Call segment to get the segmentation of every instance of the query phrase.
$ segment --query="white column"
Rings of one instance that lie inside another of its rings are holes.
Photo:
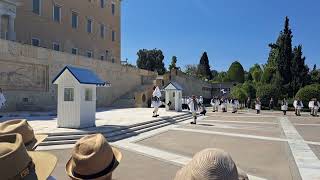
[[[9,31],[9,40],[15,40],[16,38],[15,28],[14,25],[15,21],[15,17],[13,16],[9,16],[9,29],[8,27]]]
[[[168,111],[170,107],[167,105],[169,103],[170,97],[169,95],[170,91],[168,90],[165,91],[166,101],[165,99],[166,104],[165,102],[166,110]]]

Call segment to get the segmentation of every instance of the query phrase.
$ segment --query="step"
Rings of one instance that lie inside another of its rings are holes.
[[[99,132],[113,132],[111,131],[102,131],[98,129],[99,130],[92,131],[88,133],[90,130],[86,129],[82,130],[84,131],[72,132],[66,132],[50,133],[46,133],[50,136],[59,136],[72,135],[91,134],[89,133],[93,134]],[[143,122],[134,124],[114,130],[113,131],[121,130],[134,127],[143,125],[148,124],[159,121],[167,120],[169,118],[159,118],[161,119],[157,119]],[[183,114],[170,117],[173,119],[186,116],[187,117],[188,117],[192,114],[187,113]],[[100,126],[98,127],[104,128],[104,126]]]
[[[112,131],[100,132],[101,133],[105,136],[107,137],[108,141],[115,141],[119,139],[122,139],[126,137],[130,137],[136,135],[159,128],[173,124],[187,120],[191,119],[191,115],[187,115],[189,116],[181,116],[175,119],[171,119],[169,122],[168,119],[165,119],[151,123],[136,126],[132,128],[128,127],[121,129]],[[80,134],[82,135],[61,136],[48,137],[45,141],[40,144],[40,146],[56,145],[65,144],[71,144],[75,143],[78,139],[88,134]],[[94,133],[89,133],[92,134]]]

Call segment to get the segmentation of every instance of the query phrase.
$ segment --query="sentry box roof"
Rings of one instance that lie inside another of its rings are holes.
[[[104,81],[93,71],[89,69],[82,68],[70,66],[66,66],[54,79],[52,82],[53,83],[67,70],[72,74],[75,79],[81,84],[90,84],[92,85],[109,87],[112,85],[109,83],[110,82]]]
[[[171,82],[162,89],[167,90],[181,90],[182,92],[183,88],[177,83],[175,82]]]

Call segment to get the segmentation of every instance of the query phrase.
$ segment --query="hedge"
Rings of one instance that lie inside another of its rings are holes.
[[[301,99],[305,107],[309,106],[308,105],[308,102],[313,98],[318,98],[316,99],[320,100],[320,84],[314,84],[312,85],[308,85],[300,89],[297,93],[295,97]]]

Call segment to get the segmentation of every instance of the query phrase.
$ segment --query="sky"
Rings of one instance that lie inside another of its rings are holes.
[[[285,16],[289,16],[290,24],[293,34],[293,45],[297,45],[302,44],[304,56],[306,57],[306,62],[311,69],[315,63],[320,66],[320,0],[122,0],[121,14],[121,40],[122,60],[128,59],[131,64],[136,64],[138,49],[160,49],[164,52],[166,68],[170,64],[172,56],[177,56],[178,59],[177,66],[184,68],[187,64],[198,64],[201,56],[205,50],[208,54],[211,68],[220,71],[226,71],[232,62],[236,60],[240,62],[247,71],[254,63],[265,64],[267,60],[270,49],[267,44],[275,42],[281,30],[283,29]]]

